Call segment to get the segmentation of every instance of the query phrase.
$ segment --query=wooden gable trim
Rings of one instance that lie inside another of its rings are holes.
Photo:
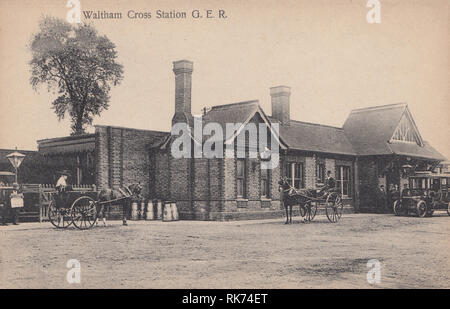
[[[420,145],[418,146],[423,147],[424,145],[421,135],[407,106],[406,106],[404,111],[401,116],[393,133],[389,141],[389,143],[410,143]],[[406,119],[411,127],[412,133],[414,137],[416,140],[416,142],[410,141],[405,141],[394,138],[396,134],[400,128],[404,119]]]

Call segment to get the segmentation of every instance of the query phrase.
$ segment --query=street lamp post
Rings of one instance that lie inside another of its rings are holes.
[[[24,154],[17,152],[17,148],[16,146],[16,151],[6,156],[11,163],[15,169],[15,182],[18,183],[18,169],[22,162],[25,156]]]

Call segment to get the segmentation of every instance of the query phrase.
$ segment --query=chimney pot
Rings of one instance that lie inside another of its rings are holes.
[[[175,75],[175,111],[174,115],[172,119],[172,124],[183,122],[192,125],[191,98],[192,72],[193,72],[193,62],[186,60],[182,60],[173,62],[173,71]]]
[[[271,87],[270,90],[272,110],[272,116],[279,121],[281,125],[289,126],[290,122],[290,95],[291,91],[290,87],[286,86],[278,86],[276,87]]]

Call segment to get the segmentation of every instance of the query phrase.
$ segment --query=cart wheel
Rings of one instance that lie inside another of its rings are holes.
[[[317,210],[317,203],[308,202],[305,206],[306,208],[306,217],[305,219],[309,222],[311,222],[314,218],[316,214]]]
[[[416,206],[416,212],[418,216],[422,218],[426,216],[427,214],[427,206],[425,201],[422,200],[418,202]]]
[[[334,192],[329,194],[326,200],[326,215],[329,221],[333,223],[335,223],[339,221],[342,215],[343,207],[342,199],[341,199],[340,195]]]
[[[399,216],[403,214],[402,205],[400,200],[396,200],[393,205],[393,209],[395,216]]]
[[[71,207],[72,219],[74,224],[77,228],[82,230],[86,229],[90,229],[94,224],[97,216],[96,205],[95,201],[91,198],[87,196],[82,196],[74,201]]]
[[[57,208],[56,205],[55,201],[51,200],[49,206],[48,211],[49,221],[57,228],[66,228],[72,224],[72,218],[70,215],[70,209],[64,208]]]

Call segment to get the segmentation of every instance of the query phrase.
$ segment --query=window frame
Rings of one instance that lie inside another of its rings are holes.
[[[339,188],[342,197],[351,198],[353,193],[352,186],[352,182],[351,167],[347,165],[337,165],[336,168],[336,182]],[[345,187],[347,193],[345,195],[344,193],[344,189]],[[348,176],[348,178],[344,180],[344,176]]]
[[[260,194],[262,198],[270,198],[271,196],[270,188],[271,178],[270,169],[261,169],[260,186]],[[266,182],[265,183],[265,184],[262,183]]]
[[[316,183],[319,184],[323,184],[325,183],[326,175],[326,167],[324,162],[317,162],[316,167]],[[322,172],[321,170],[322,167]]]
[[[287,161],[285,167],[285,176],[289,182],[291,186],[295,188],[296,189],[300,189],[305,188],[304,173],[304,171],[305,167],[304,162],[294,161]],[[295,187],[295,183],[297,180],[299,183],[299,187]],[[299,177],[296,177],[295,174],[296,171],[299,171]],[[288,175],[290,174],[291,176]]]
[[[247,194],[247,189],[246,170],[247,164],[246,159],[242,158],[238,158],[237,160],[236,158],[236,194],[237,198],[242,198],[242,199],[246,198]],[[242,166],[243,172],[241,176],[239,173],[240,169],[239,167],[240,163],[238,162],[242,162]],[[240,194],[240,189],[242,189],[242,194]]]

